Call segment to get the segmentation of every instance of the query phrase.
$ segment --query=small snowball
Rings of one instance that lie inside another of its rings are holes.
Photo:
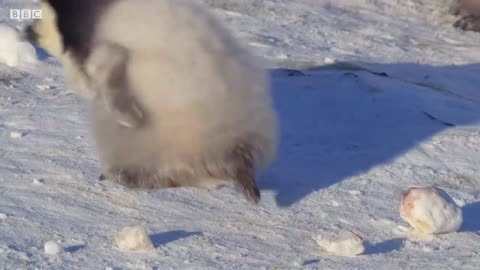
[[[400,225],[397,226],[392,229],[392,232],[397,235],[402,235],[402,236],[407,234],[411,231],[410,228]]]
[[[118,248],[125,251],[142,252],[148,251],[154,248],[153,244],[146,230],[143,226],[132,226],[123,228],[117,236],[115,240]]]
[[[45,183],[46,182],[42,179],[34,179],[33,182],[34,185],[41,185]]]
[[[400,216],[414,228],[416,232],[424,234],[437,234],[455,232],[460,228],[463,220],[461,208],[457,206],[451,197],[446,192],[439,188],[435,187],[412,187],[403,193],[400,208]]]
[[[304,261],[302,258],[296,257],[298,258],[295,258],[292,262],[292,266],[296,267],[300,267],[304,265],[305,262]]]
[[[35,48],[30,44],[21,40],[19,36],[19,31],[16,29],[6,24],[0,24],[0,63],[3,63],[9,66],[15,66],[27,64],[32,64],[36,63],[37,59]]]
[[[330,205],[335,207],[339,207],[341,204],[335,200],[331,200],[329,204]]]
[[[63,249],[57,242],[50,240],[51,241],[47,241],[44,245],[44,250],[45,254],[50,255],[56,255],[60,254],[63,250]]]
[[[24,136],[25,135],[21,132],[11,132],[10,135],[11,138],[20,138]]]
[[[347,191],[350,195],[355,196],[363,195],[362,194],[362,192],[358,190],[349,190]]]
[[[51,86],[47,85],[36,85],[37,88],[41,91],[43,91],[51,89]]]
[[[0,220],[4,220],[8,218],[8,215],[4,213],[0,213]]]
[[[339,237],[335,239],[325,239],[320,235],[312,238],[317,242],[317,244],[326,251],[333,254],[341,256],[354,256],[362,254],[365,250],[364,242],[362,238],[357,234],[349,231],[345,232]]]
[[[328,213],[327,213],[323,211],[319,211],[318,214],[320,220],[323,220],[327,218],[328,217]]]
[[[324,63],[327,64],[332,64],[336,63],[336,60],[328,57],[325,57],[324,59]]]
[[[435,250],[431,247],[426,246],[422,247],[422,251],[428,253],[430,253],[434,251]]]

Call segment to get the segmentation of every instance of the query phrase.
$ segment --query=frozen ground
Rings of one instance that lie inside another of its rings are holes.
[[[259,206],[248,204],[236,192],[181,189],[134,193],[112,184],[96,182],[99,170],[90,139],[84,105],[64,83],[58,63],[42,54],[40,64],[14,68],[0,64],[0,269],[191,269],[477,269],[480,264],[480,75],[480,34],[460,31],[449,27],[454,18],[444,15],[444,0],[262,0],[199,0],[207,3],[238,37],[251,46],[256,54],[271,61],[274,100],[281,122],[281,146],[278,159],[260,178],[263,200]],[[460,232],[423,239],[405,237],[401,232],[406,223],[400,219],[398,211],[402,191],[409,186],[435,184],[443,188],[464,208],[464,223]],[[336,257],[320,251],[312,235],[333,236],[342,230],[353,230],[367,241],[366,254],[355,257]],[[114,248],[115,235],[125,226],[144,224],[151,234],[155,251],[148,254],[128,254]],[[20,28],[26,23],[8,20],[8,9],[36,7],[31,0],[0,0],[0,21]],[[56,256],[44,254],[44,243],[50,240],[58,241],[67,250]],[[332,59],[340,62],[331,66]]]

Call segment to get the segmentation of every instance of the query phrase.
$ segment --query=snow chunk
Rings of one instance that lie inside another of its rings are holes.
[[[8,218],[8,215],[4,213],[0,213],[0,220],[4,220]]]
[[[25,262],[29,263],[28,262],[30,261],[30,255],[25,252],[16,252],[17,257]]]
[[[364,242],[362,238],[358,234],[348,231],[341,234],[339,238],[333,239],[325,239],[320,235],[312,238],[317,242],[317,244],[326,251],[333,254],[341,256],[354,256],[362,254],[365,250]]]
[[[29,43],[25,42],[20,39],[20,35],[18,30],[6,24],[0,24],[0,63],[3,63],[9,66],[15,66],[33,64],[37,63],[37,57],[35,48]]]
[[[24,136],[24,133],[20,132],[18,132],[14,131],[16,132],[11,132],[10,135],[11,138],[20,138]]]
[[[461,225],[463,220],[461,208],[457,206],[453,199],[443,190],[437,187],[411,187],[403,193],[400,209],[400,216],[414,228],[416,232],[424,234],[437,234],[454,232],[458,230]]]
[[[336,62],[336,60],[332,58],[328,57],[325,57],[324,59],[324,63],[327,64],[335,64]]]
[[[34,179],[33,182],[34,185],[42,185],[46,182],[42,179]]]
[[[56,255],[60,254],[63,250],[63,249],[57,242],[50,240],[51,241],[47,241],[44,245],[44,250],[45,254],[50,255]]]
[[[49,85],[43,84],[39,84],[35,86],[41,91],[45,91],[51,89],[51,86]]]
[[[292,261],[292,266],[297,267],[302,267],[305,263],[305,261],[301,258],[298,257],[296,258]]]
[[[154,248],[153,244],[148,234],[146,229],[142,226],[130,226],[123,228],[117,236],[115,240],[118,248],[125,251],[142,252],[148,251]]]

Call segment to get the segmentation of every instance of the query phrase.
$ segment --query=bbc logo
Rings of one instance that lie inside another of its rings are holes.
[[[11,9],[10,12],[10,19],[23,20],[37,19],[41,19],[42,17],[42,10],[40,9]]]

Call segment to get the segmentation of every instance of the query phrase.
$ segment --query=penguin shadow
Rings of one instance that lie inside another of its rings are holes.
[[[87,245],[80,244],[82,245],[77,245],[65,247],[65,251],[69,253],[74,253],[79,251],[87,247],[85,246]]]
[[[404,247],[405,239],[400,238],[396,238],[394,239],[390,239],[379,243],[375,243],[367,242],[365,245],[365,252],[361,255],[370,255],[387,254],[393,252],[398,251]],[[304,261],[303,266],[308,266],[320,263],[320,259],[311,259]]]
[[[447,129],[462,125],[474,124],[480,120],[480,93],[477,88],[480,83],[480,64],[457,66],[433,66],[410,63],[387,64],[365,63],[338,63],[315,67],[290,69],[284,68],[271,70],[270,77],[274,108],[279,118],[279,148],[276,160],[272,164],[260,177],[259,185],[261,189],[274,191],[278,207],[288,207],[303,199],[311,193],[365,172],[379,165],[389,163],[397,157],[416,147],[420,143]]]
[[[40,47],[35,44],[30,43],[35,49],[37,57],[40,61],[43,61],[51,57],[48,53],[47,51]]]
[[[304,262],[302,266],[308,266],[313,265],[319,263],[320,263],[320,259],[311,259],[304,261]]]
[[[203,236],[203,233],[198,231],[193,232],[189,232],[182,230],[175,230],[177,231],[173,231],[158,233],[150,235],[150,237],[155,248],[178,240],[188,238],[194,236]]]
[[[386,254],[391,252],[398,251],[402,248],[404,247],[405,239],[399,238],[393,238],[395,239],[391,239],[378,243],[367,243],[366,245],[366,249],[364,253],[364,255]]]
[[[469,204],[465,206],[462,208],[463,216],[463,223],[461,227],[460,228],[460,232],[479,232],[480,230],[480,202],[474,202],[476,203]]]

